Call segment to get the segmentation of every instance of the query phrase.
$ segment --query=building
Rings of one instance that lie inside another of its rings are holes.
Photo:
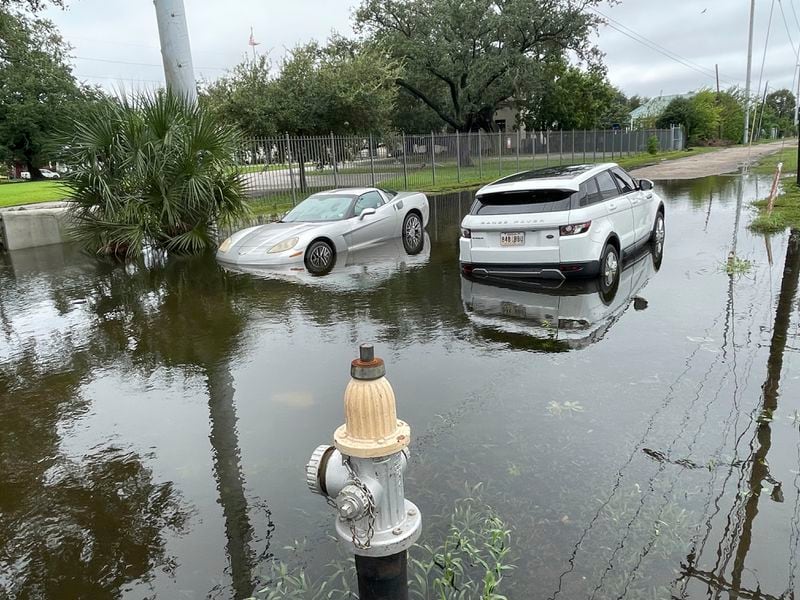
[[[652,126],[654,121],[661,115],[672,100],[679,98],[689,98],[693,96],[694,92],[683,94],[663,95],[652,98],[635,109],[630,112],[630,127],[633,128],[639,126]]]

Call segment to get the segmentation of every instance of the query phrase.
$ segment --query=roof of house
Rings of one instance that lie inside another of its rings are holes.
[[[631,111],[630,116],[631,120],[634,120],[659,116],[664,111],[671,101],[677,98],[687,98],[693,96],[693,92],[683,94],[664,95],[652,98],[635,109]]]

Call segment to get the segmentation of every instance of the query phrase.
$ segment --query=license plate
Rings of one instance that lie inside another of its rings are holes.
[[[524,232],[502,232],[500,235],[500,246],[517,246],[524,245],[525,241],[525,236]]]

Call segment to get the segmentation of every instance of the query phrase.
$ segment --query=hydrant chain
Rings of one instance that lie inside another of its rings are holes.
[[[349,526],[352,538],[352,542],[355,547],[361,549],[369,549],[374,534],[375,514],[375,504],[374,497],[371,491],[361,480],[355,472],[348,457],[343,457],[343,464],[347,471],[353,485],[360,489],[367,499],[366,506],[367,525],[366,534],[362,542],[362,539],[357,532],[356,519],[349,519]]]

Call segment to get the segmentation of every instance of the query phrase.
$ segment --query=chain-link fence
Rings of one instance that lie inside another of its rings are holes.
[[[241,148],[237,160],[254,203],[276,208],[296,203],[315,191],[345,187],[382,187],[387,189],[433,191],[487,182],[508,174],[540,167],[612,161],[647,152],[649,146],[656,145],[659,151],[681,150],[684,146],[683,131],[678,127],[662,129],[478,132],[447,134],[360,136],[275,137],[250,139]]]

